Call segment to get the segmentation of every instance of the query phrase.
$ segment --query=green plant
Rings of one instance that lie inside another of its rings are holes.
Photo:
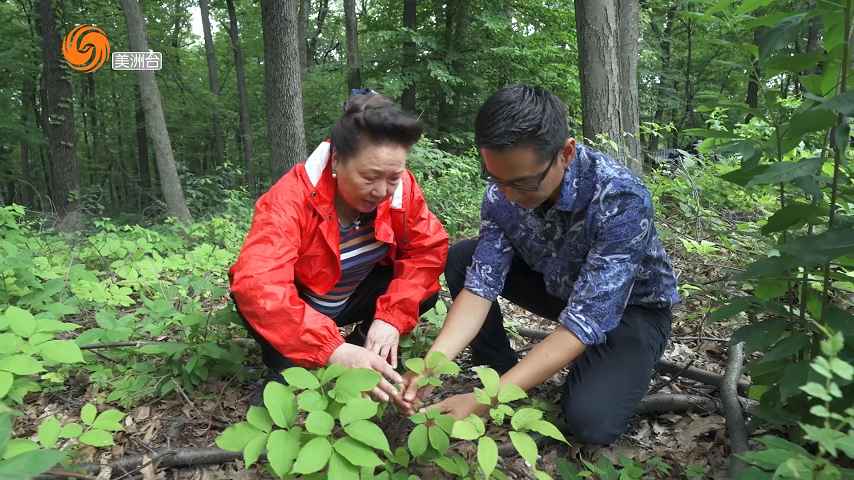
[[[419,388],[428,385],[437,386],[441,386],[442,382],[440,378],[443,375],[450,375],[454,376],[458,374],[460,370],[458,365],[450,360],[441,352],[435,351],[428,354],[426,359],[418,358],[411,358],[405,361],[406,368],[420,376],[416,384]]]

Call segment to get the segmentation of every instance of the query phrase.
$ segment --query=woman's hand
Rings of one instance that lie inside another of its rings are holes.
[[[393,384],[402,385],[403,379],[385,360],[372,351],[357,345],[342,343],[332,354],[329,359],[329,363],[337,363],[350,368],[368,368],[376,371],[381,375],[380,383],[371,392],[373,397],[377,400],[385,402],[392,398],[398,401],[400,394]]]
[[[473,413],[482,416],[487,413],[489,406],[479,403],[476,399],[474,393],[468,393],[466,394],[459,394],[451,396],[429,408],[436,408],[442,413],[450,415],[456,419],[461,420],[467,417]]]
[[[418,388],[417,383],[423,376],[412,372],[407,372],[403,377],[403,385],[402,394],[395,399],[399,408],[407,415],[414,415],[418,411],[422,404],[424,399],[432,392],[433,387],[428,385]]]
[[[400,334],[396,327],[380,319],[375,319],[372,323],[367,334],[365,344],[365,348],[376,353],[380,358],[385,359],[395,370],[397,367],[397,357]]]

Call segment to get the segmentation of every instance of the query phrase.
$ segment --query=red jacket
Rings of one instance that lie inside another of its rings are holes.
[[[327,293],[340,279],[338,218],[334,207],[335,183],[331,175],[330,144],[324,141],[306,161],[294,167],[257,201],[251,227],[236,263],[229,270],[231,291],[242,315],[252,327],[283,355],[300,366],[314,367],[326,365],[331,354],[343,341],[335,321],[308,306],[298,295],[297,284],[319,294]],[[393,278],[386,292],[377,299],[375,317],[395,326],[403,336],[410,332],[418,321],[420,303],[440,289],[438,278],[444,269],[448,248],[448,236],[438,219],[429,211],[422,193],[411,173],[407,171],[394,194],[378,206],[374,227],[376,239],[389,245],[388,253],[381,263],[393,266]]]

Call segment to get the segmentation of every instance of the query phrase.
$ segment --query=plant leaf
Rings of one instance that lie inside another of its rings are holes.
[[[282,428],[287,428],[291,426],[296,418],[297,410],[296,398],[291,390],[283,384],[276,382],[268,382],[264,389],[263,396],[264,404],[271,418],[276,425]]]
[[[59,421],[52,415],[41,422],[37,430],[38,439],[40,444],[45,448],[54,448],[59,437],[61,428]]]
[[[263,452],[268,440],[268,435],[265,433],[260,433],[250,440],[243,451],[244,464],[247,469],[253,465],[260,457]]]
[[[292,367],[283,371],[282,374],[285,380],[292,386],[301,389],[315,389],[319,388],[320,384],[317,378],[310,372],[304,368],[300,367]]]
[[[297,456],[300,449],[299,439],[300,431],[296,429],[288,431],[276,429],[269,436],[267,442],[267,457],[274,472],[280,477],[284,477],[290,470]]]
[[[215,442],[217,446],[225,450],[232,451],[242,451],[250,441],[262,432],[251,425],[247,422],[240,422],[230,426],[221,434],[216,438]]]
[[[83,363],[84,361],[81,350],[77,344],[69,340],[52,340],[44,343],[39,346],[40,354],[46,359],[58,363],[66,364],[75,363]]]
[[[327,478],[330,480],[357,480],[360,478],[359,473],[359,469],[348,461],[347,459],[335,451],[333,451],[329,462],[329,468],[327,474]]]
[[[266,408],[253,405],[249,407],[246,417],[248,423],[257,429],[268,434],[271,431],[273,422]]]
[[[345,426],[344,431],[351,437],[371,447],[391,453],[390,446],[385,434],[380,427],[368,420],[357,420]]]
[[[309,413],[305,423],[305,427],[307,431],[316,435],[325,436],[330,435],[334,426],[334,417],[323,411],[316,411]]]
[[[502,403],[509,403],[518,400],[522,399],[527,398],[527,394],[521,388],[514,384],[505,384],[501,385],[498,393],[498,401]]]
[[[414,457],[418,457],[422,455],[426,452],[428,444],[428,430],[425,424],[419,424],[410,433],[408,440],[408,446],[410,451]]]
[[[377,414],[379,404],[369,399],[361,397],[357,397],[348,401],[341,410],[339,417],[342,426],[345,426],[355,421],[362,420],[366,420],[372,418]]]
[[[114,444],[112,434],[106,431],[98,429],[94,429],[84,433],[79,437],[79,441],[84,444],[96,447],[106,447]]]
[[[533,439],[527,433],[512,431],[509,434],[511,442],[522,457],[524,459],[533,467],[536,465],[538,454],[537,446]]]
[[[327,464],[332,452],[332,447],[327,438],[317,437],[308,442],[301,448],[299,452],[291,473],[300,474],[310,474],[319,471]]]
[[[375,467],[383,463],[373,450],[349,437],[345,437],[337,440],[333,446],[334,450],[340,454],[353,465],[364,467]]]
[[[428,427],[428,434],[429,442],[433,448],[442,454],[446,452],[450,444],[450,440],[447,434],[438,426]]]
[[[494,440],[487,436],[479,438],[477,452],[478,462],[486,477],[488,478],[495,469],[498,459],[498,448]]]
[[[476,367],[474,369],[483,384],[485,392],[491,397],[495,397],[498,392],[500,378],[497,372],[493,369],[486,367]]]
[[[85,425],[92,425],[96,417],[97,411],[96,407],[89,402],[82,407],[81,412],[81,419]]]
[[[125,414],[118,410],[114,409],[109,409],[98,415],[92,425],[95,428],[110,431],[120,431],[124,429],[120,422],[125,416]]]
[[[518,430],[522,430],[527,428],[536,421],[541,419],[543,415],[543,412],[537,409],[531,408],[521,408],[515,413],[511,419],[511,424],[514,429]]]

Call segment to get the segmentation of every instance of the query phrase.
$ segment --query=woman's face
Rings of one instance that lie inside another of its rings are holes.
[[[333,168],[337,173],[337,183],[338,195],[351,207],[361,213],[368,213],[374,211],[381,202],[392,195],[405,173],[405,166],[408,149],[404,146],[393,144],[365,144],[354,155],[343,162],[334,152],[332,157]]]

